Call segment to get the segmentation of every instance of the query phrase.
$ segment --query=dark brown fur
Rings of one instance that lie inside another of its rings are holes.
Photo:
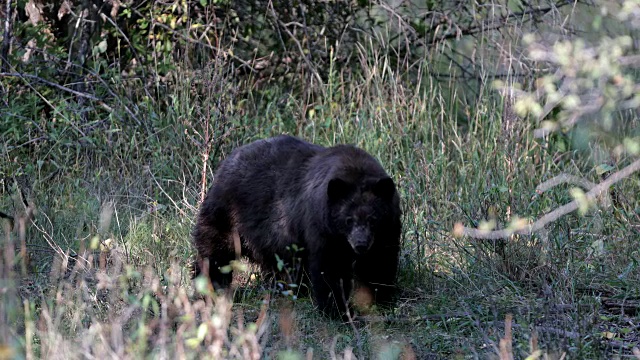
[[[397,271],[401,229],[399,199],[394,183],[375,159],[364,151],[352,146],[343,145],[327,148],[311,144],[290,136],[280,136],[270,139],[257,141],[239,148],[220,164],[213,183],[202,205],[193,234],[194,243],[198,253],[197,271],[202,268],[202,262],[208,259],[209,277],[216,288],[227,286],[231,281],[231,274],[221,273],[220,268],[236,258],[236,249],[267,271],[277,271],[276,254],[290,266],[294,261],[290,246],[295,244],[304,250],[294,256],[301,258],[303,268],[309,274],[315,302],[325,313],[345,316],[354,277],[374,295],[375,300],[385,302],[391,301]]]

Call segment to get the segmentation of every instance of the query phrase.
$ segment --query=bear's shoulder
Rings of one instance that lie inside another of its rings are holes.
[[[325,168],[329,177],[343,177],[343,180],[351,180],[355,181],[366,178],[384,178],[388,176],[379,161],[367,152],[362,149],[352,145],[338,145],[325,149],[327,150],[317,155],[313,165],[319,168]]]

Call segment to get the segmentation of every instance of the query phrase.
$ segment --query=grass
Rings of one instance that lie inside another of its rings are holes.
[[[453,237],[452,231],[457,222],[476,227],[489,220],[502,229],[515,215],[535,218],[572,199],[565,185],[538,196],[535,187],[558,173],[570,173],[598,182],[591,155],[557,143],[571,144],[571,135],[560,135],[560,139],[532,139],[533,124],[523,118],[506,128],[502,100],[492,89],[485,89],[474,104],[466,104],[454,90],[425,75],[418,86],[404,81],[403,73],[388,67],[384,57],[371,50],[360,72],[333,73],[311,101],[274,85],[257,90],[212,66],[197,74],[187,70],[175,71],[175,86],[169,86],[162,101],[134,101],[122,96],[123,104],[141,109],[132,120],[121,106],[109,115],[94,109],[86,123],[72,104],[58,101],[52,118],[48,117],[38,97],[25,94],[4,115],[25,117],[24,129],[5,117],[3,125],[2,173],[8,186],[1,192],[0,209],[13,209],[18,220],[22,206],[16,195],[22,188],[38,209],[24,236],[30,259],[25,273],[10,265],[11,246],[3,249],[0,358],[106,358],[265,358],[272,359],[337,358],[420,359],[453,358],[524,358],[531,354],[553,358],[598,358],[629,354],[638,343],[637,327],[640,290],[637,176],[614,187],[620,201],[609,208],[593,208],[584,215],[570,214],[533,236],[515,236],[503,242]],[[351,142],[374,154],[397,182],[402,196],[404,234],[399,284],[403,295],[389,312],[373,311],[361,325],[343,324],[320,317],[308,298],[293,299],[280,293],[257,273],[240,275],[232,304],[208,292],[201,282],[191,280],[187,265],[195,254],[190,245],[190,233],[201,196],[203,172],[208,186],[217,163],[238,145],[281,133],[293,134],[326,146]],[[4,241],[23,241],[17,230],[4,232]],[[15,187],[9,178],[21,176],[27,180]],[[639,126],[635,117],[629,127]]]

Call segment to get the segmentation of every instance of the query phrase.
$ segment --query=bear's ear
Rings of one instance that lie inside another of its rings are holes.
[[[393,180],[389,177],[380,179],[373,187],[373,193],[383,199],[388,200],[392,198],[396,191],[395,186]]]
[[[339,178],[335,178],[330,180],[328,184],[327,191],[328,197],[330,201],[335,201],[347,198],[354,190],[354,185],[347,182]]]

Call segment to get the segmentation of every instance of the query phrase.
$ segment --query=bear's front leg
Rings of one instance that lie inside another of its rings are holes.
[[[361,285],[367,288],[376,303],[382,305],[388,305],[392,303],[397,292],[396,281],[398,263],[397,256],[397,250],[394,248],[389,248],[384,252],[368,254],[355,262],[355,277]]]
[[[322,265],[320,259],[315,259],[309,263],[309,268],[314,298],[319,309],[327,315],[335,318],[340,317],[344,322],[354,318],[354,312],[349,303],[349,299],[352,287],[352,277],[351,270],[347,268],[335,267],[339,264],[334,263]]]

